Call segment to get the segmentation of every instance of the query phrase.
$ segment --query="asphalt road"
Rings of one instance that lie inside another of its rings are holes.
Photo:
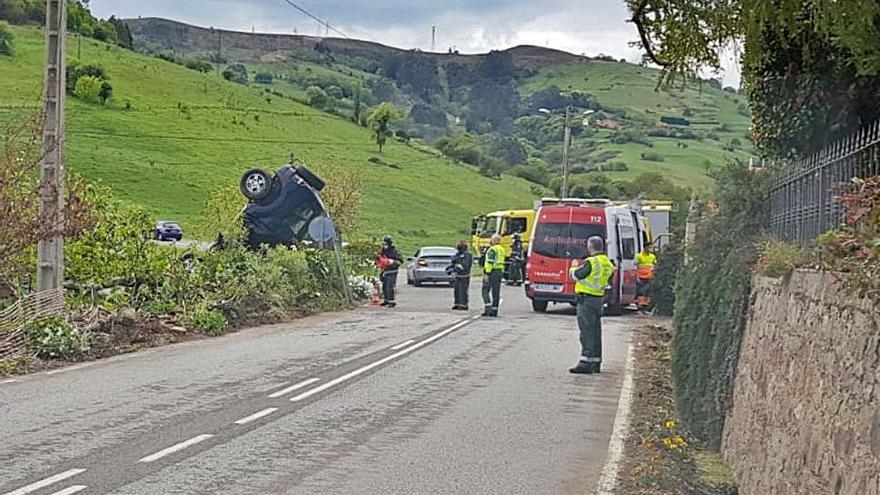
[[[566,371],[578,357],[576,325],[569,307],[545,315],[533,314],[521,288],[504,288],[501,318],[490,320],[451,311],[450,288],[409,288],[401,285],[400,305],[394,310],[373,307],[304,319],[295,323],[248,330],[221,338],[165,347],[9,381],[0,380],[0,491],[1,495],[97,493],[142,494],[436,494],[525,494],[594,493],[606,462],[627,362],[630,329],[640,321],[639,317],[605,318],[605,362],[601,376],[573,376]],[[478,284],[472,288],[472,307],[479,306]]]

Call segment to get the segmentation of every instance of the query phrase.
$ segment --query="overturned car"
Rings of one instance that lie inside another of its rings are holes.
[[[336,234],[323,203],[318,193],[325,187],[325,182],[306,167],[286,164],[273,173],[257,168],[246,171],[240,180],[240,191],[250,201],[244,210],[243,217],[247,235],[247,245],[252,249],[257,249],[262,245],[274,246],[289,245],[304,241],[327,242],[335,239]]]

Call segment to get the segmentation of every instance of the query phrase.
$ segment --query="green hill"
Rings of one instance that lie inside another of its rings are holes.
[[[522,83],[523,94],[530,95],[553,86],[583,92],[592,96],[612,113],[604,119],[620,123],[624,130],[636,130],[645,136],[648,145],[633,142],[625,143],[613,143],[613,136],[620,133],[602,128],[589,138],[597,143],[596,153],[620,152],[613,160],[628,164],[629,170],[625,172],[608,172],[612,176],[631,177],[644,172],[658,172],[681,183],[702,187],[711,186],[711,180],[706,175],[708,171],[732,159],[747,160],[752,147],[748,135],[750,123],[746,100],[742,95],[709,82],[700,85],[692,83],[683,88],[671,87],[657,88],[659,72],[653,69],[610,60],[584,59],[576,61],[542,68]],[[688,126],[667,126],[680,131],[691,131],[678,137],[651,136],[665,131],[657,128],[661,117],[679,117],[690,121]],[[660,162],[641,159],[644,152],[659,154],[666,161]]]
[[[530,206],[533,199],[529,182],[507,176],[498,181],[481,176],[476,170],[402,143],[391,142],[382,155],[378,154],[369,131],[341,118],[267,92],[267,88],[245,86],[224,81],[218,74],[203,74],[181,66],[90,39],[83,39],[81,62],[99,64],[107,70],[115,95],[106,105],[89,104],[71,96],[68,100],[68,133],[65,152],[67,168],[92,180],[99,180],[110,186],[118,197],[145,206],[158,217],[180,221],[187,231],[197,229],[209,191],[225,184],[237,184],[241,173],[251,167],[274,168],[286,162],[291,153],[325,176],[341,168],[358,170],[365,178],[360,235],[397,234],[408,247],[424,243],[450,243],[468,232],[471,215],[499,207]],[[0,56],[0,125],[29,117],[39,105],[44,55],[43,31],[33,27],[12,27],[16,39],[14,57]],[[73,60],[76,40],[71,36],[68,57]]]
[[[272,89],[307,102],[306,89],[318,87],[338,96],[321,105],[341,115],[352,115],[355,96],[368,105],[387,100],[413,111],[397,128],[431,143],[444,135],[455,139],[466,131],[476,136],[482,156],[458,155],[480,165],[484,173],[504,171],[542,180],[545,184],[560,173],[562,129],[560,113],[569,105],[594,112],[585,128],[578,123],[571,160],[576,182],[588,182],[600,173],[614,179],[628,179],[645,172],[658,172],[680,185],[704,189],[713,185],[706,173],[732,159],[747,159],[753,146],[748,136],[749,118],[746,99],[731,88],[723,89],[718,81],[691,81],[686,88],[657,88],[658,70],[603,58],[590,58],[535,46],[518,46],[505,51],[474,55],[403,50],[364,41],[322,37],[245,33],[198,27],[163,19],[128,19],[136,49],[179,61],[210,58],[219,70],[231,64],[244,64],[254,80],[257,73],[271,74]],[[547,107],[557,115],[547,117],[537,111]],[[670,118],[686,119],[677,125],[664,125]]]

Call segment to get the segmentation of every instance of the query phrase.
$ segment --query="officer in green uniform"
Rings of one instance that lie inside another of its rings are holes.
[[[589,256],[581,266],[572,266],[571,271],[571,277],[577,282],[575,289],[577,296],[577,320],[580,334],[581,356],[578,365],[568,370],[572,373],[581,374],[599,373],[602,359],[601,324],[601,318],[603,313],[605,289],[608,285],[614,270],[614,266],[605,253],[605,243],[601,237],[591,237],[587,244]]]
[[[500,246],[501,237],[495,233],[490,240],[490,248],[485,252],[483,267],[482,296],[484,303],[484,317],[497,317],[500,303],[500,294],[505,266],[505,253],[503,247]]]

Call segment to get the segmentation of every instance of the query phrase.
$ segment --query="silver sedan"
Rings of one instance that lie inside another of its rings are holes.
[[[447,273],[446,270],[451,264],[451,260],[456,253],[456,249],[447,247],[423,247],[416,252],[412,257],[407,258],[407,283],[418,287],[426,283],[435,283],[452,284],[454,281],[454,275]]]

